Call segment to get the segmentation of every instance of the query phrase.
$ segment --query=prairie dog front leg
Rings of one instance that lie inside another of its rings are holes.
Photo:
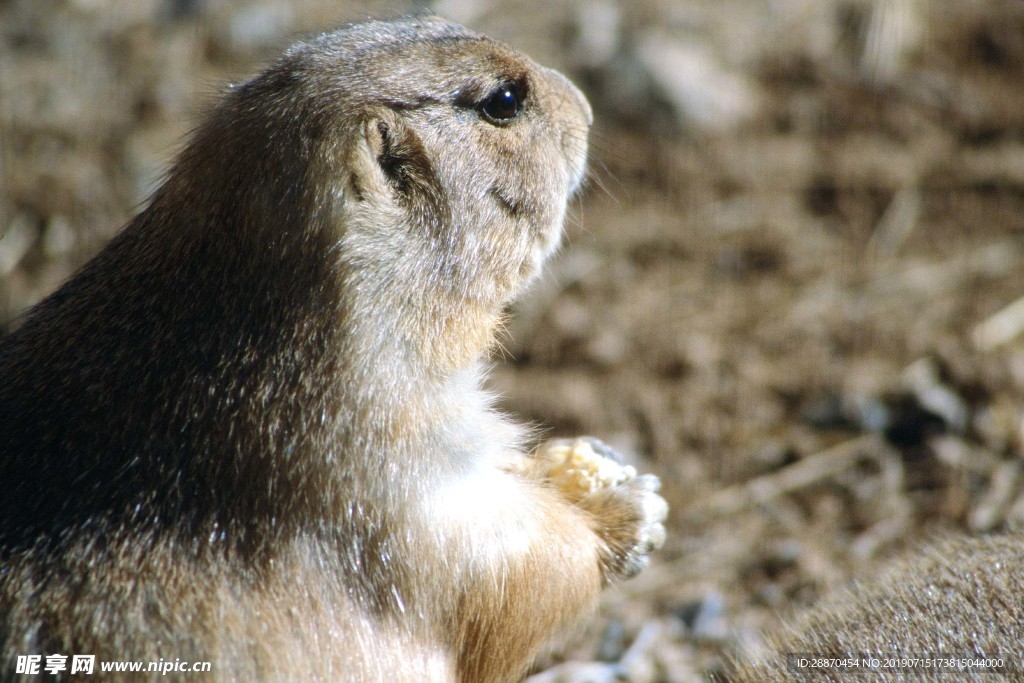
[[[637,475],[635,468],[622,464],[621,459],[610,447],[594,437],[580,437],[575,439],[556,439],[543,444],[535,454],[533,467],[569,500],[587,512],[592,521],[592,528],[602,544],[598,554],[604,582],[611,583],[634,576],[647,566],[650,553],[661,547],[665,539],[664,523],[668,510],[667,502],[656,492],[660,489],[660,479],[654,474]]]

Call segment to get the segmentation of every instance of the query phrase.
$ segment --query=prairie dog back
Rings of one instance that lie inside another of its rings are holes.
[[[526,451],[526,431],[492,409],[481,366],[503,308],[537,273],[559,242],[567,201],[583,181],[590,108],[570,81],[502,45],[439,18],[363,22],[293,47],[263,73],[230,89],[201,124],[146,208],[97,256],[0,342],[0,569],[0,680],[12,680],[18,654],[95,654],[98,660],[210,660],[215,680],[504,681],[520,677],[539,647],[590,611],[600,587],[639,572],[664,537],[665,506],[655,477],[627,474],[570,494],[552,475],[548,450]],[[597,447],[595,460],[615,456]]]
[[[838,592],[773,640],[769,660],[741,668],[728,679],[735,682],[841,680],[855,671],[836,667],[811,670],[791,667],[790,655],[842,659],[869,656],[879,659],[881,674],[871,676],[882,680],[986,681],[1019,680],[1024,663],[1021,659],[1021,624],[1024,620],[1024,540],[1018,534],[977,538],[951,537],[932,543],[895,563],[882,577]],[[949,660],[975,662],[958,671]]]

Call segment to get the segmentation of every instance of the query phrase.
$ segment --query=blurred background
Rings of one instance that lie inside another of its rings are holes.
[[[574,204],[564,249],[515,311],[491,380],[506,407],[556,436],[594,434],[606,439],[640,468],[661,474],[672,510],[668,542],[647,573],[609,594],[595,623],[568,647],[539,664],[537,681],[698,681],[714,677],[730,659],[757,656],[766,634],[850,579],[874,576],[894,556],[938,533],[995,533],[1024,523],[1024,4],[1018,0],[519,0],[440,0],[432,3],[254,0],[0,0],[0,326],[5,330],[103,245],[143,203],[201,112],[227,84],[252,74],[296,38],[367,16],[430,9],[516,46],[579,82],[595,109],[590,184]]]

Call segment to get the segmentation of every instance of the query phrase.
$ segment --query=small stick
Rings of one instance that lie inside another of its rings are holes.
[[[975,327],[971,337],[976,348],[981,351],[990,351],[1011,341],[1024,330],[1024,297],[1021,297],[999,311]]]
[[[815,483],[850,468],[871,454],[891,449],[878,435],[870,434],[849,440],[803,459],[776,472],[719,491],[695,506],[692,510],[699,516],[709,515],[716,516],[735,514],[747,508],[764,504],[772,499]]]

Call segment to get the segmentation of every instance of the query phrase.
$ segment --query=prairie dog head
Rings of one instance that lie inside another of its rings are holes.
[[[559,243],[567,201],[583,179],[591,111],[583,95],[565,77],[492,40],[434,16],[397,21],[361,23],[292,47],[271,69],[234,88],[190,147],[203,150],[202,161],[220,167],[215,178],[262,175],[265,197],[245,196],[239,202],[258,215],[234,220],[243,234],[266,229],[282,251],[318,248],[341,285],[344,308],[372,354],[398,342],[421,363],[452,369],[476,358],[488,343],[501,308],[538,272],[541,264]],[[205,175],[186,157],[182,159],[192,180]],[[234,142],[244,147],[211,154],[211,149]]]
[[[346,31],[323,37],[311,54],[356,70],[337,76],[358,84],[360,128],[349,152],[343,211],[351,238],[379,239],[381,211],[413,238],[400,242],[404,248],[426,248],[439,278],[467,298],[504,302],[516,292],[519,284],[533,276],[559,240],[567,198],[580,185],[585,165],[587,132],[591,115],[586,99],[566,78],[495,42],[437,18],[385,25],[390,33],[384,40],[374,24],[364,24],[354,34]],[[363,57],[364,40],[370,48]]]

